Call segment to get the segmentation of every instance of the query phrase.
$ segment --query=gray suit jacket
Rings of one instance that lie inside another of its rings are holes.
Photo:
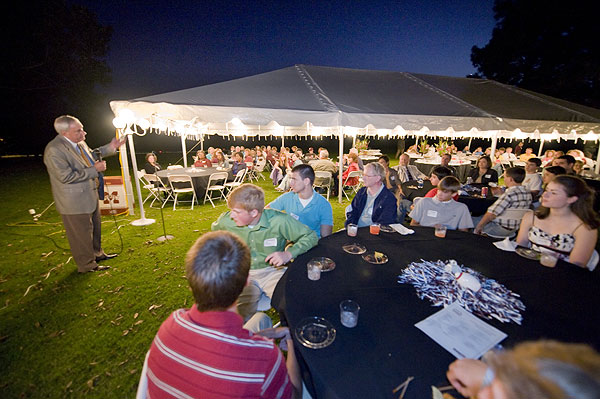
[[[75,150],[70,142],[61,135],[57,135],[46,147],[44,153],[44,162],[47,168],[50,179],[53,195],[57,210],[60,214],[83,214],[92,213],[98,205],[98,195],[95,179],[99,176],[94,166],[88,167],[81,155]],[[115,153],[110,144],[98,148],[103,156]],[[89,147],[82,141],[81,145],[91,154]]]

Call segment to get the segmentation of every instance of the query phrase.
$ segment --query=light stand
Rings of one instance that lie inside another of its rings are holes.
[[[170,240],[174,238],[174,236],[172,235],[167,235],[165,225],[163,210],[164,202],[160,209],[162,222],[163,231],[163,235],[158,237],[156,240],[160,242],[162,242]]]

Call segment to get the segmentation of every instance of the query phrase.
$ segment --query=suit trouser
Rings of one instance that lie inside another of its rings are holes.
[[[79,272],[87,272],[97,267],[97,264],[95,260],[97,256],[101,256],[103,252],[101,245],[101,217],[98,203],[95,210],[91,214],[61,215],[72,254]]]

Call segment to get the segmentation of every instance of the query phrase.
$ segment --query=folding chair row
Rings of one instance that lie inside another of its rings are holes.
[[[229,176],[228,172],[217,172],[210,175],[203,203],[204,205],[208,199],[213,207],[215,207],[213,200],[226,199],[225,191],[227,187],[226,185],[228,176]],[[213,193],[217,193],[219,195],[217,197],[213,197]]]

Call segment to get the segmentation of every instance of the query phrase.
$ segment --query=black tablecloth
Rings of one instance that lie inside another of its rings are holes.
[[[424,197],[433,187],[429,180],[423,180],[423,188],[418,188],[418,181],[412,180],[401,184],[403,195],[412,202],[416,197]]]
[[[588,178],[584,178],[584,180],[587,184],[590,187],[595,191],[594,208],[597,212],[600,212],[600,179]]]
[[[472,168],[472,163],[466,163],[459,165],[451,165],[456,172],[455,177],[457,177],[461,183],[465,181],[469,173]],[[415,161],[414,164],[421,172],[428,176],[430,175],[433,168],[441,165],[439,164],[423,163]]]
[[[431,398],[431,385],[448,385],[444,372],[455,358],[413,325],[441,309],[417,297],[413,285],[397,283],[397,277],[411,261],[453,259],[496,280],[520,295],[526,307],[522,325],[485,321],[509,335],[502,343],[507,348],[519,342],[546,338],[572,342],[586,342],[600,350],[600,297],[596,294],[600,283],[599,275],[561,261],[554,269],[542,267],[538,262],[522,258],[515,253],[501,251],[493,246],[490,238],[449,230],[445,239],[435,238],[432,228],[414,227],[415,235],[402,236],[396,233],[383,233],[379,236],[370,235],[368,228],[360,228],[358,237],[350,238],[342,231],[320,240],[319,245],[295,260],[278,284],[272,303],[293,330],[303,317],[323,316],[336,327],[336,340],[326,348],[315,350],[296,344],[304,380],[314,398],[395,398],[391,390],[410,376],[415,376],[404,398]],[[383,265],[369,265],[360,256],[343,253],[342,244],[359,241],[369,249],[386,253],[391,260]],[[342,326],[339,319],[339,303],[345,299],[357,300],[361,308],[357,327],[350,329]],[[333,271],[322,273],[319,282],[307,279],[306,262],[316,256],[328,256],[337,263]]]
[[[169,187],[168,175],[188,175],[192,177],[192,182],[198,201],[201,202],[205,195],[209,178],[212,173],[222,172],[225,170],[219,170],[215,167],[208,167],[206,168],[203,167],[199,168],[185,168],[166,170],[161,170],[156,173],[166,187]],[[231,169],[227,169],[228,175],[228,180],[233,180],[233,176]]]

